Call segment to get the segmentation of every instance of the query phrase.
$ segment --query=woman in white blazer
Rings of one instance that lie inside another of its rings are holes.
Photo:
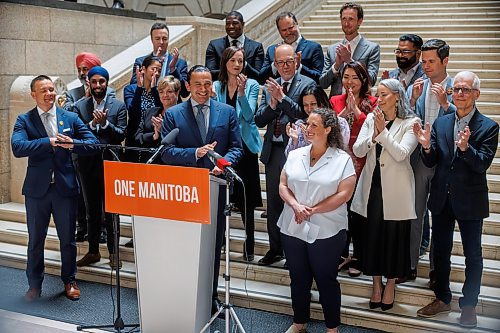
[[[284,208],[278,220],[283,248],[286,256],[291,282],[291,293],[294,323],[285,333],[298,333],[307,331],[305,327],[310,318],[310,294],[313,278],[317,285],[323,310],[327,332],[336,332],[340,322],[341,292],[337,277],[338,271],[337,264],[346,241],[347,215],[347,202],[351,197],[354,190],[356,177],[353,163],[349,154],[342,150],[343,144],[338,119],[335,113],[328,109],[319,109],[312,110],[306,124],[306,139],[312,144],[290,151],[280,177],[279,193],[284,202]]]
[[[416,218],[414,203],[414,177],[410,162],[410,155],[417,145],[412,126],[417,119],[411,111],[404,89],[400,82],[394,79],[381,80],[377,89],[378,107],[367,118],[353,147],[353,154],[358,157],[367,157],[352,201],[351,210],[366,218],[367,223],[365,230],[363,272],[373,277],[373,289],[369,305],[372,309],[380,307],[385,312],[393,307],[395,295],[395,279],[405,277],[410,268],[409,256],[410,220]],[[388,278],[385,287],[382,282],[382,276]]]
[[[262,148],[262,141],[257,127],[254,120],[254,115],[257,109],[258,99],[260,86],[257,81],[247,78],[242,72],[245,67],[245,53],[242,48],[231,46],[224,50],[221,59],[219,78],[214,82],[213,87],[215,94],[215,100],[233,106],[236,111],[239,121],[244,152],[243,156],[235,167],[238,174],[243,180],[245,187],[245,194],[240,183],[235,182],[233,194],[230,199],[240,209],[247,236],[244,245],[243,259],[247,261],[254,261],[254,209],[263,205],[261,195],[258,160],[258,154]]]

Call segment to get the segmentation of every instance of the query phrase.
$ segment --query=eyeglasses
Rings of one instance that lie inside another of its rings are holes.
[[[295,59],[289,59],[285,61],[275,61],[276,66],[281,67],[282,67],[286,64],[287,66],[291,66],[294,65],[295,61]]]
[[[106,84],[106,79],[102,78],[98,80],[90,80],[90,84],[95,85],[102,85]]]
[[[403,55],[405,56],[413,54],[417,52],[416,50],[407,50],[395,49],[394,52],[394,54],[399,55]]]
[[[472,91],[477,91],[478,89],[471,88],[459,87],[453,87],[452,91],[456,94],[462,93],[466,95],[472,93]]]

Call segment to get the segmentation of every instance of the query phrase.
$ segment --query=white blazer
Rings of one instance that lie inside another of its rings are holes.
[[[417,140],[413,133],[413,124],[419,119],[415,117],[404,119],[396,118],[390,129],[385,129],[374,139],[383,146],[380,158],[380,168],[382,191],[384,220],[407,220],[416,218],[415,207],[415,188],[414,177],[410,162],[410,156],[417,145]],[[367,117],[353,147],[354,156],[361,157],[367,156],[366,162],[359,179],[351,206],[351,210],[367,218],[367,207],[371,186],[373,173],[376,163],[376,143],[371,142],[374,130],[374,114],[370,113]]]
[[[311,207],[315,205],[336,193],[340,182],[349,177],[355,175],[353,163],[350,156],[344,150],[329,147],[314,166],[310,168],[310,156],[311,144],[291,151],[283,169],[287,177],[287,184],[298,202]],[[323,213],[314,214],[310,219],[297,226],[293,209],[285,203],[277,224],[282,233],[301,239],[311,244],[317,239],[324,239],[336,235],[340,230],[347,229],[347,206],[345,202],[335,210]]]

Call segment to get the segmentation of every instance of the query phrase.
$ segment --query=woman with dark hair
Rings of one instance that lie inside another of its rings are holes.
[[[352,147],[356,140],[367,115],[377,106],[377,99],[370,94],[370,81],[368,73],[363,64],[353,61],[345,65],[342,72],[342,83],[346,93],[344,94],[331,97],[330,102],[334,111],[341,117],[346,119],[349,125],[350,131],[350,138],[348,144],[348,151],[353,159],[358,180],[365,163],[365,158],[359,158],[352,154]],[[351,212],[349,207],[349,228],[347,234],[347,240],[338,269],[349,268],[348,274],[352,277],[356,277],[362,274],[361,270],[363,239],[364,234],[362,221],[356,214]],[[352,256],[349,255],[349,246],[352,238],[353,252]]]
[[[244,182],[245,192],[239,183],[235,182],[233,194],[231,200],[241,212],[246,234],[243,257],[247,261],[254,261],[254,209],[263,205],[262,204],[258,160],[258,154],[262,148],[262,141],[257,127],[254,120],[254,116],[257,106],[260,86],[255,80],[247,78],[242,72],[245,67],[245,54],[242,48],[232,46],[225,49],[222,55],[219,76],[219,80],[214,82],[215,100],[233,106],[236,110],[240,125],[244,155],[234,168]]]
[[[355,172],[351,157],[342,149],[343,142],[336,114],[329,109],[317,108],[311,112],[307,120],[305,134],[310,145],[296,149],[290,152],[281,174],[279,192],[284,202],[284,208],[278,222],[291,281],[291,290],[292,306],[294,314],[293,323],[286,333],[297,333],[306,331],[305,327],[310,318],[310,303],[313,278],[316,282],[324,315],[327,332],[336,332],[340,322],[341,291],[337,278],[337,264],[346,241],[347,215],[347,202],[351,197],[354,190],[356,179]]]
[[[315,108],[323,108],[330,109],[330,104],[327,96],[323,89],[318,86],[314,86],[305,89],[299,97],[298,103],[308,116]],[[286,130],[289,137],[288,145],[285,150],[285,154],[288,155],[291,150],[308,145],[309,143],[304,135],[305,124],[303,119],[299,119],[293,124],[287,124]],[[346,120],[342,118],[338,118],[341,133],[344,145],[349,141],[349,127]],[[346,150],[345,145],[342,149]]]
[[[160,58],[150,55],[143,60],[142,68],[136,67],[137,84],[131,84],[125,87],[124,92],[124,100],[127,107],[128,114],[127,135],[126,133],[125,145],[130,146],[138,146],[135,137],[137,130],[146,110],[155,107],[160,107],[162,106],[156,85],[162,67]],[[138,162],[141,154],[135,152],[127,151],[125,155],[126,160],[132,162]]]
[[[172,106],[177,104],[178,99],[181,88],[181,82],[171,74],[159,80],[157,88],[162,106],[149,108],[144,113],[135,136],[136,143],[141,147],[146,148],[155,148],[160,146],[161,140],[161,128],[165,112]],[[138,162],[144,163],[149,159],[152,154],[142,153]]]
[[[373,278],[373,287],[369,305],[373,309],[379,307],[385,311],[393,307],[395,296],[395,279],[406,277],[410,270],[410,255],[409,251],[411,220],[416,218],[414,202],[415,202],[414,177],[410,162],[410,156],[417,145],[417,140],[413,132],[413,125],[418,119],[411,111],[404,87],[397,79],[381,80],[377,89],[378,101],[378,108],[368,115],[353,147],[353,153],[358,157],[366,157],[366,163],[361,173],[351,205],[351,210],[366,218],[364,226],[366,234],[363,256],[363,272]],[[382,276],[388,278],[384,288]]]

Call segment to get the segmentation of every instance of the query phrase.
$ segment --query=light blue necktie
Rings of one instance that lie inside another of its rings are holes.
[[[197,109],[196,120],[198,127],[203,143],[205,143],[206,137],[207,132],[206,129],[205,117],[203,111],[204,110],[206,106],[202,104],[195,105]]]

